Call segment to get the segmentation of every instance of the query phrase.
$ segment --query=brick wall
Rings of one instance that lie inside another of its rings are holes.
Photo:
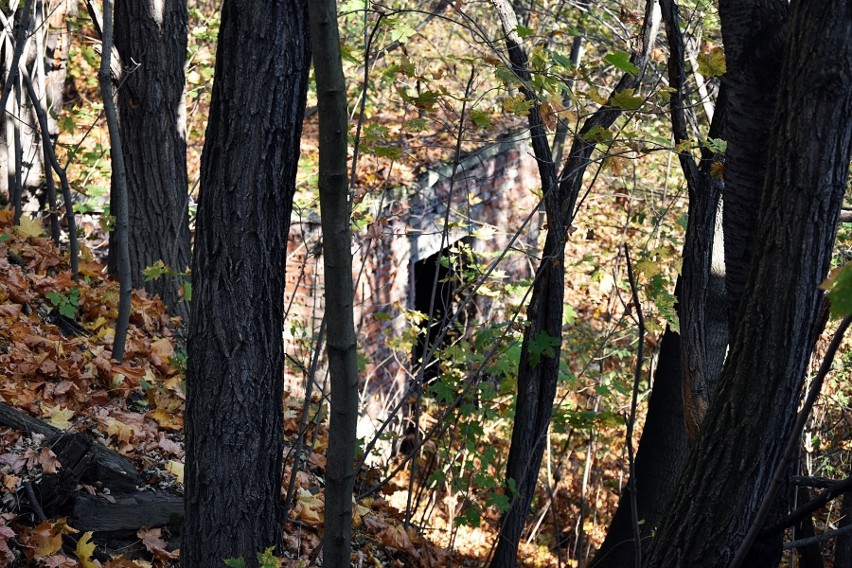
[[[499,267],[510,279],[530,276],[530,263],[523,251],[536,248],[538,225],[537,207],[540,184],[536,163],[525,140],[506,139],[465,157],[457,166],[442,165],[431,168],[414,186],[386,191],[371,207],[372,218],[383,220],[353,237],[353,276],[356,280],[355,301],[355,320],[360,352],[366,363],[362,381],[366,414],[373,416],[397,398],[407,384],[410,359],[410,353],[396,352],[388,345],[388,338],[401,334],[406,324],[399,307],[413,308],[413,265],[464,238],[477,253],[493,253],[506,249],[514,235],[520,231],[520,236],[512,245],[513,252],[501,261]],[[323,312],[323,268],[321,254],[321,233],[318,215],[300,216],[297,211],[293,216],[288,244],[285,303],[288,308],[285,323],[288,389],[298,392],[304,379],[304,369],[310,366],[313,341],[319,330]],[[499,307],[488,306],[492,318],[501,317]],[[318,379],[323,382],[325,369],[321,364]]]

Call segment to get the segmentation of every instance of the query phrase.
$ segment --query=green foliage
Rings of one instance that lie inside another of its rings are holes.
[[[44,295],[57,310],[64,316],[73,319],[76,317],[80,299],[79,294],[80,292],[79,287],[73,287],[67,295],[57,292],[49,292]]]
[[[702,52],[697,55],[698,71],[706,77],[719,77],[725,74],[727,70],[726,65],[726,61],[724,51],[721,47],[715,47],[708,52]]]
[[[258,552],[256,555],[260,568],[277,568],[280,566],[283,559],[279,558],[274,555],[274,547],[270,547],[262,552]],[[224,564],[232,568],[245,568],[246,563],[243,557],[224,560]]]
[[[620,70],[635,76],[639,73],[640,69],[636,65],[631,62],[629,54],[623,51],[616,51],[605,55],[604,60]]]
[[[848,262],[840,268],[834,270],[830,276],[819,287],[826,291],[831,304],[830,310],[833,317],[841,318],[852,315],[852,262]]]
[[[541,329],[534,337],[530,339],[527,347],[529,354],[530,364],[534,367],[539,365],[542,357],[553,358],[556,353],[555,349],[561,345],[561,338],[551,336],[546,332]]]

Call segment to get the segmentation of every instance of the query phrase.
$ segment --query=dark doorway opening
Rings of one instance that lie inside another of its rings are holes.
[[[457,256],[451,252],[450,246],[437,253],[414,263],[414,309],[426,315],[427,319],[421,325],[421,330],[413,350],[413,359],[415,370],[424,364],[424,357],[432,350],[432,354],[428,359],[423,370],[423,380],[425,384],[440,376],[439,364],[434,355],[434,351],[448,344],[450,339],[449,330],[442,335],[442,330],[454,312],[454,297],[456,293],[458,279],[454,265],[457,261]]]

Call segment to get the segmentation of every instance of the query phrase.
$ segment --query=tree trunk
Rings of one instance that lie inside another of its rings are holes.
[[[282,520],[279,502],[282,480],[283,364],[282,330],[285,257],[310,59],[306,5],[303,0],[274,0],[267,2],[224,0],[210,112],[202,161],[200,195],[192,273],[194,296],[191,311],[187,366],[185,508],[181,558],[184,568],[221,566],[224,559],[242,557],[249,567],[257,566],[256,553],[280,544]]]
[[[642,538],[650,537],[675,491],[688,451],[686,432],[684,427],[683,400],[681,392],[682,377],[680,361],[680,335],[667,328],[663,336],[646,420],[639,444],[635,462],[638,518],[642,521],[640,532]],[[595,568],[622,568],[631,566],[634,558],[634,548],[630,498],[626,490],[621,498],[603,544],[596,554],[591,565]]]
[[[711,406],[672,506],[658,530],[645,566],[659,568],[668,566],[727,567],[754,519],[791,432],[819,313],[820,293],[817,287],[827,272],[852,149],[852,43],[852,6],[845,0],[816,3],[793,2],[789,39],[782,68],[778,107],[768,145],[770,155],[761,203],[752,264],[744,292],[742,317],[725,366],[716,400]],[[778,566],[781,535],[754,548],[748,566]]]
[[[720,0],[719,8],[727,67],[723,82],[728,98],[728,123],[725,139],[727,143],[725,169],[725,207],[723,212],[726,279],[729,315],[728,319],[730,335],[735,333],[751,256],[758,211],[768,158],[767,143],[775,110],[783,49],[786,39],[786,0]]]
[[[118,100],[120,123],[129,195],[130,262],[133,288],[142,288],[161,297],[172,312],[187,321],[190,309],[181,292],[184,277],[170,274],[145,282],[144,270],[161,260],[172,272],[183,273],[189,265],[190,247],[186,161],[185,116],[183,93],[187,35],[187,0],[156,1],[152,0],[129,1],[116,4],[115,44],[123,64]],[[111,259],[115,253],[110,246]]]
[[[359,395],[353,305],[352,253],[350,224],[351,210],[347,172],[347,104],[337,21],[336,0],[313,0],[309,5],[309,11],[319,117],[319,189],[322,220],[327,330],[327,345],[331,386],[331,398],[324,526],[324,567],[350,567],[351,541],[352,501]]]

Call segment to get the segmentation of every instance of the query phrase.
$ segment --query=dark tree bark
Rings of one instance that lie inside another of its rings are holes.
[[[173,271],[182,272],[188,269],[190,258],[184,100],[183,96],[187,39],[187,0],[117,2],[115,25],[115,44],[123,64],[118,100],[122,139],[129,194],[129,243],[132,285],[160,296],[172,312],[187,321],[190,308],[180,292],[184,277],[169,275],[145,282],[143,271],[160,260]],[[114,251],[110,246],[110,263],[112,267]]]
[[[312,0],[309,4],[310,25],[319,116],[319,190],[322,219],[327,329],[327,346],[331,384],[331,397],[324,527],[324,567],[350,567],[351,542],[352,496],[355,478],[354,468],[359,397],[353,305],[352,246],[350,223],[351,207],[347,174],[347,103],[340,48],[336,0]]]
[[[103,29],[103,46],[98,77],[104,108],[104,112],[110,135],[111,173],[112,192],[111,199],[112,211],[115,217],[115,226],[109,238],[116,245],[111,247],[114,251],[120,285],[117,320],[115,326],[112,354],[113,360],[122,361],[125,351],[131,303],[132,284],[130,280],[130,272],[128,230],[128,194],[120,130],[116,106],[112,97],[111,69],[114,6],[111,0],[104,0]]]
[[[675,491],[688,451],[686,432],[684,427],[683,400],[681,393],[682,377],[680,362],[680,335],[667,328],[663,336],[646,420],[638,448],[635,463],[638,517],[643,522],[640,526],[640,534],[643,540],[651,535]],[[619,501],[618,507],[608,530],[606,538],[590,566],[597,568],[622,568],[631,566],[634,556],[633,530],[631,516],[631,503],[626,491]]]
[[[728,322],[731,336],[735,333],[751,256],[759,204],[769,156],[767,143],[776,105],[782,55],[786,37],[787,0],[720,0],[719,9],[727,68],[723,83],[727,91],[729,120],[725,138],[727,142],[725,173],[725,206],[723,216],[726,278],[729,312]]]
[[[224,559],[242,557],[248,566],[257,566],[256,553],[280,543],[282,521],[279,503],[282,479],[282,362],[283,358],[282,333],[285,257],[310,59],[306,3],[302,0],[274,0],[267,2],[224,0],[212,98],[203,156],[195,251],[192,268],[193,289],[188,350],[186,425],[185,517],[181,553],[182,565],[188,568],[221,566]]]
[[[670,566],[727,567],[751,524],[791,434],[804,375],[819,315],[820,293],[817,287],[827,272],[852,151],[852,43],[852,6],[845,0],[818,3],[793,2],[789,37],[783,61],[777,111],[768,143],[769,159],[754,244],[754,255],[744,293],[742,317],[725,366],[716,400],[711,406],[673,502],[656,534],[653,549],[643,565],[656,568]],[[781,543],[779,534],[756,545],[746,566],[777,566]]]

